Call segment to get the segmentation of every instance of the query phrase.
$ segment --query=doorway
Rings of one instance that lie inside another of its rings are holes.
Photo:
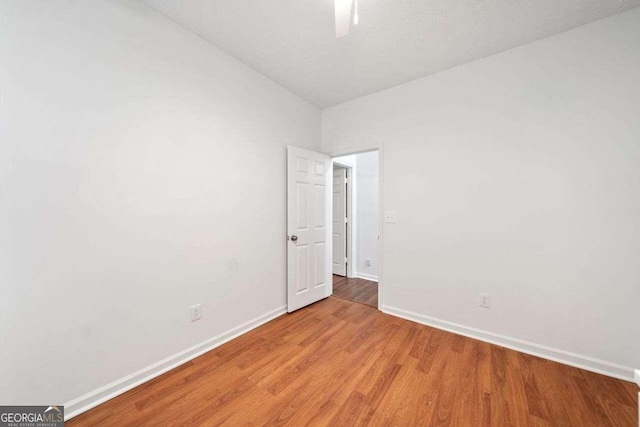
[[[378,308],[378,223],[379,165],[378,150],[333,158],[332,236],[333,254],[332,260],[333,276],[333,296],[372,306]]]
[[[350,276],[353,277],[353,264],[348,260],[353,259],[352,248],[350,244],[352,240],[352,228],[353,220],[349,221],[353,207],[351,193],[352,186],[349,185],[349,180],[353,175],[352,167],[333,160],[332,219],[332,274],[344,277]]]
[[[287,233],[286,237],[287,253],[287,311],[292,312],[333,295],[334,278],[339,287],[335,296],[370,305],[380,309],[384,307],[383,298],[382,251],[383,199],[383,143],[378,143],[366,148],[348,149],[327,154],[293,146],[287,146]],[[344,263],[344,269],[333,276],[333,176],[334,160],[345,169],[344,177],[347,199],[344,203],[345,218],[344,245],[346,256],[343,261],[336,257],[337,263]],[[361,185],[361,191],[358,195],[358,184],[362,178],[369,183]],[[368,285],[372,291],[365,292],[362,285]],[[368,198],[376,203],[361,203]],[[369,233],[361,232],[368,227]],[[375,209],[373,215],[369,208]],[[362,212],[357,209],[359,204]]]

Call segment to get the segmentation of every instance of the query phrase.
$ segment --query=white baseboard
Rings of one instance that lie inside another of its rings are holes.
[[[355,276],[359,278],[371,281],[378,282],[378,276],[370,275],[363,273],[356,272]]]
[[[506,336],[461,325],[393,307],[383,306],[382,310],[384,313],[450,332],[479,340],[528,354],[608,376],[632,382],[634,376],[632,368],[574,353]]]
[[[201,355],[273,319],[287,312],[285,306],[276,309],[225,332],[162,360],[73,400],[64,404],[65,412],[65,421],[74,417],[129,390]]]

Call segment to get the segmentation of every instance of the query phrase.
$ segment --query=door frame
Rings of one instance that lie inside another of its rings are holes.
[[[355,246],[356,233],[354,210],[354,184],[355,168],[351,165],[344,164],[335,160],[332,155],[332,160],[333,164],[345,169],[347,173],[346,210],[347,223],[346,230],[347,243],[346,252],[346,256],[348,260],[347,264],[346,277],[349,278],[355,278],[355,270],[356,244]]]
[[[327,154],[332,158],[374,151],[378,151],[378,243],[377,247],[378,269],[378,310],[382,310],[384,306],[384,265],[383,261],[384,231],[384,213],[385,209],[384,198],[384,142],[364,142],[366,143],[321,151]]]

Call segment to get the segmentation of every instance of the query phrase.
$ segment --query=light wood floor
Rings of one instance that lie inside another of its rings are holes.
[[[637,422],[637,388],[633,384],[523,354],[386,315],[371,307],[331,297],[294,313],[283,316],[143,385],[69,421],[68,426],[95,425],[105,426],[224,425],[234,426],[259,425],[323,426],[386,425],[390,426],[437,425],[467,426],[510,425],[635,426]]]
[[[336,297],[365,304],[374,307],[378,308],[378,284],[375,282],[358,278],[350,278],[334,275],[333,276],[333,295]]]

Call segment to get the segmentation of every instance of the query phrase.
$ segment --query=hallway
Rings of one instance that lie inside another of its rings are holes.
[[[333,276],[333,296],[343,299],[364,304],[377,308],[378,306],[378,286],[377,282],[367,280],[359,278],[350,278],[334,275]]]

